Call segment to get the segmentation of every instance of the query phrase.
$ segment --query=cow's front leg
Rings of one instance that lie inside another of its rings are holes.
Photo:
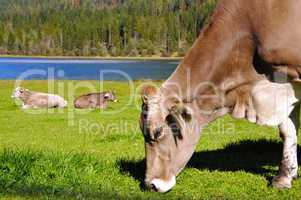
[[[33,108],[33,106],[23,103],[22,105],[22,109],[26,110],[29,109]]]
[[[296,117],[294,116],[295,112],[300,113],[295,110],[299,108],[299,106],[297,106],[291,116],[284,122],[279,126],[280,134],[284,144],[283,145],[283,151],[282,160],[279,168],[279,172],[277,176],[275,176],[272,182],[272,185],[277,188],[291,188],[292,180],[297,177],[298,170],[297,153],[297,133],[296,135],[298,128],[298,120],[292,119]]]

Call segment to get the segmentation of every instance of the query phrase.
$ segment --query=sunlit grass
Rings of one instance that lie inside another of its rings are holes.
[[[269,187],[269,182],[272,176],[276,174],[281,155],[282,144],[276,129],[256,126],[243,120],[237,121],[228,117],[222,118],[204,130],[197,151],[188,166],[178,178],[176,187],[170,192],[166,194],[156,194],[145,191],[140,187],[144,172],[144,142],[138,127],[139,109],[139,103],[130,102],[129,88],[128,84],[120,82],[105,82],[104,88],[114,90],[120,101],[115,104],[111,102],[106,112],[97,110],[84,112],[73,108],[72,103],[74,96],[87,92],[87,88],[78,88],[74,94],[69,94],[70,88],[82,82],[70,81],[56,82],[54,87],[57,94],[59,87],[64,88],[61,95],[69,101],[70,105],[62,111],[56,109],[51,112],[44,110],[37,114],[28,113],[21,110],[10,97],[14,85],[14,81],[0,81],[0,194],[3,198],[12,199],[51,198],[58,199],[127,199],[131,198],[142,199],[301,199],[301,180],[294,182],[292,190],[277,190]],[[29,89],[48,92],[47,81],[26,81],[21,85]],[[99,89],[99,83],[92,81],[87,81],[95,86],[95,90]],[[135,82],[136,87],[142,82]]]

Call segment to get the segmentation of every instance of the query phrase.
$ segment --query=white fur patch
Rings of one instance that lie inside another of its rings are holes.
[[[150,116],[159,112],[160,112],[161,109],[159,104],[161,96],[157,95],[155,95],[156,96],[152,96],[150,99],[149,97],[148,104],[148,115]]]
[[[48,97],[48,107],[52,107],[59,106],[57,107],[62,108],[66,106],[67,106],[67,102],[61,97],[57,95],[51,94],[46,94]]]
[[[166,181],[159,179],[155,179],[151,181],[151,185],[152,184],[156,187],[157,191],[163,193],[167,192],[172,189],[175,185],[176,184],[176,180],[175,176],[173,176],[170,181]]]
[[[18,88],[14,88],[16,89],[14,90],[12,95],[10,96],[13,98],[19,98],[21,94],[21,92],[19,92],[23,89],[19,87],[16,87]]]
[[[285,84],[273,83],[265,80],[260,82],[252,89],[252,99],[256,113],[257,117],[257,124],[262,125],[275,126],[279,125],[286,120],[294,108],[294,104],[299,101],[295,96],[295,92],[293,86],[290,84]]]
[[[290,118],[289,118],[283,122],[280,126],[280,131],[284,134],[285,138],[288,138],[289,140],[294,139],[292,140],[296,140],[297,138],[295,125],[294,124]],[[297,141],[293,141],[295,142]]]

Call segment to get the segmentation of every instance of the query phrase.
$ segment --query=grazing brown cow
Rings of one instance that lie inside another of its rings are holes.
[[[108,101],[118,102],[116,101],[118,101],[115,96],[115,94],[111,91],[107,91],[109,92],[94,93],[86,94],[79,97],[75,99],[74,104],[75,108],[83,109],[92,108],[97,108],[106,109]]]
[[[290,188],[292,180],[297,177],[298,164],[297,159],[297,140],[296,131],[298,127],[299,108],[296,97],[301,97],[297,90],[301,69],[301,29],[299,25],[301,17],[301,0],[220,0],[216,9],[211,17],[209,24],[204,28],[192,47],[174,73],[158,89],[150,87],[144,89],[142,93],[143,104],[140,123],[145,139],[146,165],[145,184],[154,191],[165,192],[171,189],[176,183],[176,177],[183,169],[193,153],[203,128],[218,117],[228,113],[237,118],[246,118],[251,122],[279,127],[280,133],[284,143],[283,155],[278,174],[273,180],[273,186],[280,188]],[[281,72],[288,76],[292,84],[272,83],[264,75],[260,75],[262,72],[269,76],[275,72]]]

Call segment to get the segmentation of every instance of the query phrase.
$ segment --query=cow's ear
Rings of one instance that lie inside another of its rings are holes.
[[[150,97],[156,94],[157,92],[157,88],[153,86],[149,85],[148,86],[144,86],[141,91],[141,98],[143,102],[143,103],[147,104],[149,99],[149,97]]]

